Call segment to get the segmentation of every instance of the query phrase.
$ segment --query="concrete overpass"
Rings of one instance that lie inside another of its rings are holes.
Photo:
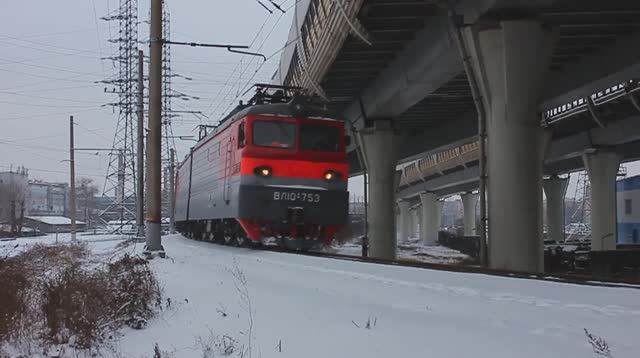
[[[364,162],[370,178],[370,254],[382,257],[395,257],[395,170],[398,163],[455,143],[462,143],[477,135],[478,117],[468,78],[471,74],[478,84],[478,100],[487,119],[488,199],[490,242],[489,260],[492,267],[534,271],[542,269],[542,174],[557,174],[586,165],[592,180],[594,208],[592,226],[595,237],[610,237],[615,228],[615,200],[613,184],[621,152],[632,153],[638,145],[632,140],[594,142],[591,131],[602,132],[602,136],[612,136],[616,127],[629,128],[631,121],[629,111],[638,108],[632,80],[640,77],[639,21],[640,3],[620,0],[460,0],[451,2],[456,14],[461,15],[462,47],[469,53],[470,74],[465,73],[457,36],[456,19],[442,1],[406,0],[304,0],[299,3],[290,35],[293,44],[283,54],[275,80],[290,85],[302,86],[329,100],[334,109],[350,123],[364,158],[360,161],[355,147],[349,149],[353,174],[362,172]],[[629,84],[615,106],[597,102],[609,93],[598,93],[618,84]],[[615,236],[593,244],[594,249],[608,249],[615,245]],[[472,165],[455,175],[473,176]]]

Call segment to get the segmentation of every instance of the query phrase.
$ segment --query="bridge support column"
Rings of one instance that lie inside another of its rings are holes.
[[[408,227],[406,239],[408,241],[414,235],[415,221],[415,215],[416,213],[414,208],[409,209]]]
[[[439,231],[442,226],[442,220],[444,204],[444,200],[438,200],[437,203],[437,223],[436,227],[438,231]]]
[[[561,242],[565,240],[564,201],[567,188],[569,182],[569,178],[559,178],[556,174],[547,179],[544,179],[543,184],[544,191],[546,198],[547,239],[553,240],[557,242]]]
[[[537,105],[550,63],[554,34],[544,29],[540,22],[525,20],[510,21],[501,21],[498,28],[491,28],[475,32],[469,28],[465,30],[465,41],[468,46],[478,80],[487,115],[488,173],[489,245],[489,264],[491,268],[537,272],[543,272],[542,218],[542,166],[548,139],[544,132],[537,114]]]
[[[463,216],[464,232],[464,236],[472,236],[476,235],[476,208],[479,196],[473,193],[463,193],[461,197],[463,205]]]
[[[407,241],[409,235],[409,231],[410,226],[409,221],[410,211],[409,206],[409,202],[405,200],[399,200],[397,204],[399,209],[399,215],[397,224],[398,226],[398,242],[402,242]]]
[[[396,240],[395,215],[394,211],[395,203],[397,154],[399,141],[391,126],[391,121],[385,120],[375,120],[373,128],[367,128],[361,131],[363,152],[365,158],[368,176],[369,194],[368,224],[369,228],[369,256],[377,258],[396,259]]]
[[[413,213],[414,211],[414,215],[412,217],[412,230],[410,236],[410,238],[418,238],[418,240],[421,236],[420,231],[419,231],[421,226],[420,223],[422,212],[421,207],[415,207]]]
[[[594,154],[586,154],[582,156],[590,179],[591,201],[591,251],[598,251],[615,250],[617,238],[616,215],[617,210],[616,193],[616,180],[620,162],[620,157],[614,152],[601,151]]]
[[[420,193],[420,197],[422,208],[421,231],[422,231],[421,236],[424,244],[429,246],[433,245],[437,245],[438,237],[438,216],[441,216],[441,212],[438,207],[438,203],[436,195],[432,193],[424,192]]]

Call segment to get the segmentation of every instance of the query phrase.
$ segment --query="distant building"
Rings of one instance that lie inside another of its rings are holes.
[[[46,233],[67,233],[71,231],[71,221],[69,218],[60,216],[29,216],[25,218],[25,226]],[[81,221],[76,221],[76,231],[84,231],[86,228],[86,224]]]
[[[459,226],[462,224],[462,220],[464,211],[462,202],[459,198],[455,200],[445,200],[443,206],[442,218],[441,225],[443,227],[448,227]]]
[[[40,181],[30,181],[28,185],[28,191],[26,207],[28,215],[33,216],[67,216],[69,186],[65,183],[51,183]]]
[[[124,208],[126,209],[121,211],[119,206],[115,205],[116,201],[114,197],[103,196],[95,197],[96,209],[101,213],[100,217],[104,222],[118,220],[122,218],[126,221],[134,222],[136,218],[136,206],[135,197],[126,198]]]
[[[26,169],[22,168],[18,168],[16,171],[0,172],[0,223],[6,223],[19,226],[20,217],[25,214],[25,201],[27,192],[28,176]]]
[[[634,176],[617,181],[617,242],[620,244],[640,244],[640,176]]]

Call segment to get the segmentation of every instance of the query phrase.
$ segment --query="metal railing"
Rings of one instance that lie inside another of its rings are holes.
[[[630,80],[626,82],[618,83],[593,94],[588,97],[576,99],[570,102],[544,111],[542,115],[542,123],[545,127],[582,113],[590,112],[594,108],[599,106],[624,97],[627,97],[631,104],[640,111],[640,107],[634,93],[640,91],[640,87],[638,85],[638,81],[634,80]],[[592,116],[595,116],[595,113],[591,112]],[[597,118],[593,119],[598,122]]]
[[[453,148],[429,155],[410,164],[403,168],[403,172],[400,185],[408,185],[422,181],[426,178],[438,174],[444,174],[444,172],[455,167],[464,166],[468,163],[478,160],[479,156],[479,143],[476,141]]]

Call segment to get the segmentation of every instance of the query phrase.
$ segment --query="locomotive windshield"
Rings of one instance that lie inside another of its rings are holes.
[[[332,126],[309,124],[302,124],[300,130],[300,149],[303,150],[314,151],[337,152],[340,148],[340,129]]]
[[[296,129],[295,124],[285,122],[263,121],[255,121],[253,125],[253,144],[257,146],[281,148],[295,148],[295,135]]]

